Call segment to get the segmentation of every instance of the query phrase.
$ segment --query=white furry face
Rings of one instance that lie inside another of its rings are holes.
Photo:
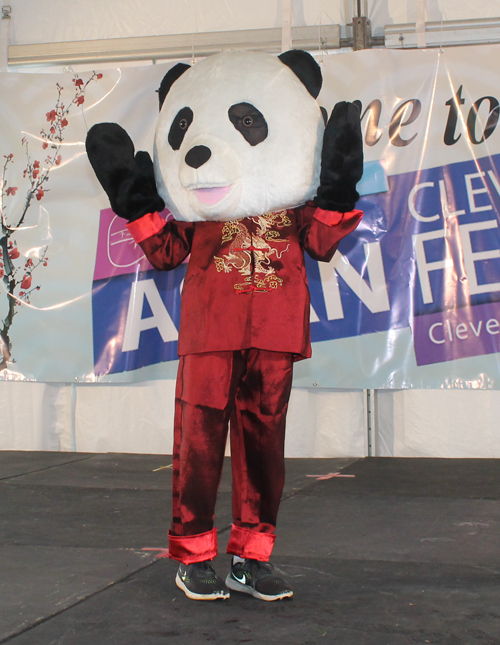
[[[176,219],[188,221],[229,221],[298,205],[314,197],[319,182],[320,158],[324,126],[319,106],[295,74],[275,56],[255,52],[235,51],[221,53],[204,59],[188,70],[174,83],[164,101],[156,130],[154,160],[158,191]]]

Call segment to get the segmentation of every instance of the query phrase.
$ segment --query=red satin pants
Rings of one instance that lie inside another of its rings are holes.
[[[229,420],[233,487],[233,524],[227,551],[241,557],[268,561],[275,539],[274,531],[284,483],[284,452],[285,422],[292,381],[293,354],[251,349],[244,350],[187,355],[180,358],[176,390],[173,465],[173,516],[169,539],[169,556],[186,564],[214,558],[217,554],[217,532],[213,525],[215,505],[222,470]]]

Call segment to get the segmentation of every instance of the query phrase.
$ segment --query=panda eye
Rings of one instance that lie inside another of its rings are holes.
[[[192,110],[188,107],[184,107],[178,112],[171,125],[168,136],[168,141],[173,150],[178,150],[180,147],[187,131],[193,120],[194,116]]]
[[[229,118],[235,129],[239,131],[248,143],[253,146],[257,145],[266,139],[268,135],[268,128],[266,120],[260,111],[254,106],[248,103],[241,103],[233,105],[229,108],[228,113]]]

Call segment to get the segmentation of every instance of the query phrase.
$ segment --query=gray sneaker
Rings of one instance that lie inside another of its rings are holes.
[[[226,585],[229,589],[249,594],[256,598],[268,601],[272,601],[292,597],[293,591],[290,584],[277,574],[276,570],[272,564],[251,559],[246,559],[244,562],[232,563],[231,570],[226,579]]]
[[[228,599],[230,595],[222,580],[216,574],[209,561],[204,561],[187,565],[180,563],[178,569],[175,581],[177,586],[185,593],[188,598],[196,600],[209,600]]]

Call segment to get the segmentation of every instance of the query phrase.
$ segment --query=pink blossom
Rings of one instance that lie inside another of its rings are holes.
[[[74,104],[75,102],[78,106],[83,104],[85,99],[84,100],[84,96],[79,96],[74,99]]]
[[[9,253],[9,258],[12,260],[16,259],[20,257],[20,253],[17,247],[14,247]]]
[[[51,123],[53,123],[57,117],[57,114],[55,109],[47,113],[46,112],[47,121]]]
[[[32,280],[32,276],[28,274],[26,274],[23,278],[22,282],[21,283],[21,288],[27,290],[25,289],[29,289],[31,286]]]
[[[44,194],[43,188],[40,187],[36,192],[36,198],[39,202],[42,199],[45,193]]]
[[[13,196],[17,193],[15,192],[19,189],[16,187],[8,187],[6,191],[6,195],[8,196],[13,195]]]

